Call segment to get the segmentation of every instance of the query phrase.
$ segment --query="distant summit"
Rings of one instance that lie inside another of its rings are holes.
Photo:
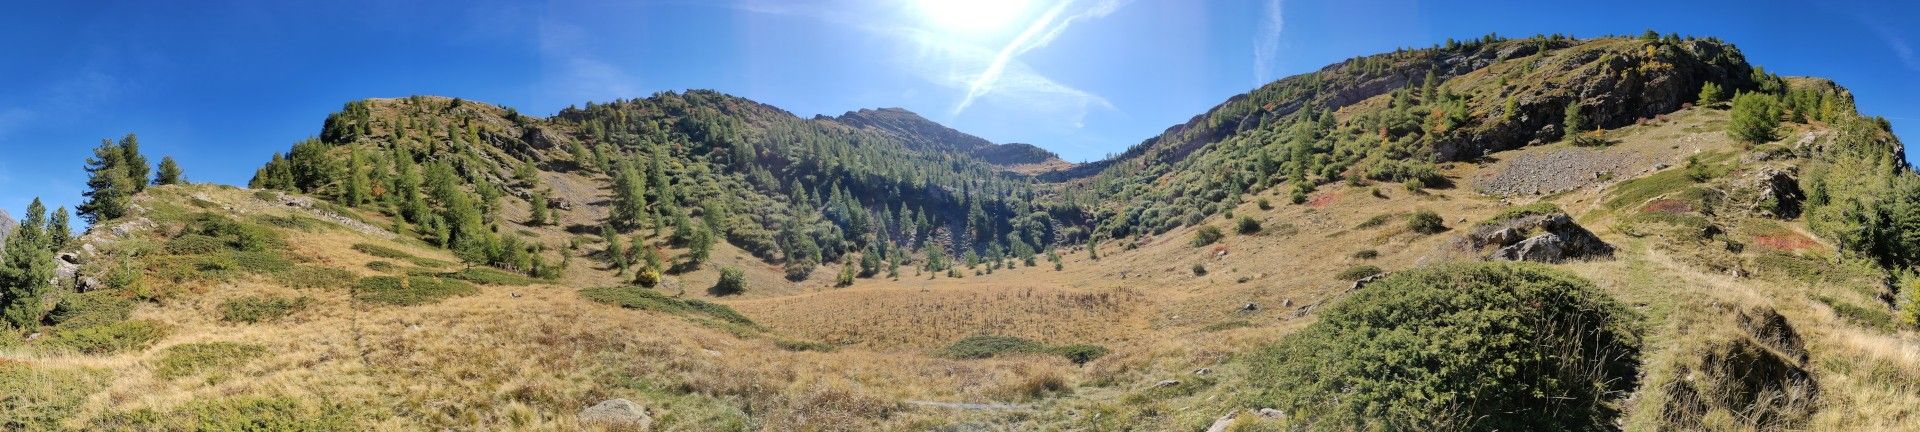
[[[1072,166],[1052,152],[1031,144],[1019,143],[997,144],[985,139],[959,131],[925,118],[904,108],[878,108],[847,112],[841,116],[820,118],[856,128],[882,133],[899,139],[915,150],[933,152],[964,153],[989,163],[1016,171],[1031,173],[1064,169]]]

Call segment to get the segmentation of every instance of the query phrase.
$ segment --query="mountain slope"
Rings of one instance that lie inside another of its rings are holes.
[[[913,148],[923,151],[957,153],[966,154],[988,163],[1026,174],[1036,174],[1068,168],[1072,165],[1060,159],[1056,154],[1034,145],[1021,143],[995,144],[987,140],[961,132],[937,123],[901,108],[882,108],[851,111],[830,120],[854,127],[877,131],[898,138]]]
[[[62,254],[63,266],[94,282],[60,293],[39,337],[0,338],[0,394],[22,395],[0,406],[0,420],[24,429],[145,430],[267,423],[300,430],[597,429],[586,409],[617,398],[633,402],[657,430],[1250,430],[1459,429],[1552,424],[1601,430],[1907,430],[1920,414],[1920,344],[1914,336],[1920,242],[1920,185],[1885,121],[1854,113],[1849,92],[1827,80],[1766,75],[1718,40],[1657,37],[1480,41],[1359,58],[1239,96],[1117,158],[1036,179],[1008,172],[971,150],[981,143],[918,123],[910,113],[867,112],[860,127],[832,118],[801,119],[777,108],[705,90],[594,104],[539,119],[475,101],[429,97],[357,101],[327,120],[321,135],[262,167],[258,191],[216,186],[156,186],[137,196],[131,217],[101,223]],[[698,261],[692,234],[706,228],[723,235]],[[1594,127],[1566,137],[1569,102]],[[1709,82],[1743,92],[1728,102],[1698,88]],[[643,204],[623,214],[621,190],[637,186]],[[737,270],[744,294],[711,290]],[[1501,264],[1501,255],[1547,263]]]

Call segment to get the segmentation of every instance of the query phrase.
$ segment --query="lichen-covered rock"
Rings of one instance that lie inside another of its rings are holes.
[[[652,419],[643,406],[626,399],[611,399],[585,409],[578,414],[577,419],[581,424],[601,427],[618,430],[638,430],[642,431],[651,429]]]
[[[1531,215],[1480,226],[1455,241],[1461,249],[1472,250],[1495,249],[1488,257],[1494,259],[1555,263],[1579,259],[1603,259],[1612,257],[1614,248],[1580,225],[1563,213],[1541,215]]]

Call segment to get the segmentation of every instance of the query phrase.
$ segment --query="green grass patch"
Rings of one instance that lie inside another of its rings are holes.
[[[121,296],[119,290],[98,290],[85,293],[70,293],[63,295],[61,299],[49,313],[47,319],[58,328],[75,328],[102,325],[128,320],[135,305],[131,299]]]
[[[1558,205],[1551,202],[1542,201],[1530,204],[1511,207],[1480,223],[1481,226],[1490,226],[1530,216],[1556,214],[1565,212]]]
[[[837,350],[837,346],[819,342],[782,339],[775,341],[775,345],[783,350],[797,352],[811,351],[814,352],[833,352]]]
[[[382,276],[362,278],[356,285],[354,296],[356,300],[402,306],[409,306],[435,303],[451,297],[470,295],[478,293],[478,289],[472,285],[463,281],[426,276],[415,276],[406,277]]]
[[[160,323],[143,320],[134,320],[93,326],[64,329],[56,329],[44,342],[46,346],[93,355],[110,354],[133,350],[143,349],[166,335],[168,330]]]
[[[1251,327],[1255,326],[1252,322],[1245,320],[1231,320],[1210,324],[1202,328],[1201,331],[1206,332],[1215,332],[1233,329]]]
[[[1074,344],[1058,346],[1049,346],[1039,342],[1011,336],[981,335],[964,338],[955,342],[942,350],[940,354],[945,357],[959,359],[981,359],[1008,355],[1025,354],[1048,354],[1059,355],[1077,364],[1083,364],[1104,356],[1110,352],[1107,348],[1088,344]]]
[[[540,283],[536,279],[488,267],[470,267],[456,272],[431,274],[436,276],[487,285],[525,286]]]
[[[694,314],[707,316],[729,323],[753,327],[758,326],[749,319],[726,305],[698,300],[686,300],[670,297],[651,289],[635,286],[619,286],[615,287],[600,287],[581,289],[580,294],[589,300],[630,309],[650,310],[676,314]]]
[[[336,289],[348,287],[358,276],[353,272],[341,269],[303,265],[291,268],[274,274],[274,279],[286,287],[298,289]]]
[[[289,215],[285,216],[271,215],[256,215],[251,220],[264,225],[307,232],[315,232],[338,227],[338,225],[334,223],[300,215]]]
[[[1681,189],[1694,184],[1683,169],[1668,169],[1642,177],[1622,182],[1616,186],[1604,205],[1613,209],[1619,209],[1637,206],[1663,194]]]
[[[351,246],[352,249],[378,258],[395,259],[406,259],[415,258],[411,254],[393,248],[367,243],[359,243]]]
[[[1349,281],[1357,281],[1364,278],[1384,273],[1384,270],[1379,267],[1372,265],[1358,265],[1347,268],[1336,275],[1337,279]]]
[[[1381,226],[1390,221],[1397,215],[1393,213],[1388,213],[1386,214],[1381,214],[1370,217],[1354,227],[1357,229],[1367,229]]]
[[[209,371],[222,373],[241,366],[266,353],[266,348],[261,345],[232,342],[209,342],[177,345],[161,351],[160,356],[154,370],[155,376],[161,379],[173,379],[200,374]]]
[[[273,296],[250,296],[230,299],[221,303],[219,307],[221,312],[222,319],[229,322],[252,323],[268,322],[275,321],[305,309],[313,301],[307,297],[292,298]]]
[[[1836,314],[1843,319],[1861,326],[1878,329],[1885,331],[1892,331],[1896,329],[1892,314],[1884,308],[1878,307],[1865,307],[1824,295],[1814,295],[1814,299],[1832,308]]]
[[[194,400],[167,412],[148,409],[111,413],[95,421],[92,429],[105,430],[227,431],[305,431],[318,432],[367,430],[357,420],[360,416],[358,411],[342,404],[323,402],[310,403],[288,397],[241,396],[228,398]]]
[[[55,369],[34,367],[22,362],[0,362],[0,430],[16,431],[40,431],[65,430],[61,422],[74,416],[91,395],[105,388],[112,374],[104,370],[76,368]]]
[[[225,254],[231,261],[234,266],[233,269],[252,273],[264,274],[285,271],[294,268],[294,263],[282,254],[276,251],[234,251]]]
[[[366,264],[367,269],[384,272],[392,272],[398,268],[393,263],[386,261],[371,261]]]

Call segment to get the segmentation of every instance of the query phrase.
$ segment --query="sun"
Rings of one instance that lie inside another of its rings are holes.
[[[918,11],[922,17],[935,27],[945,31],[969,35],[979,35],[998,34],[1013,26],[1029,10],[1030,0],[917,0]]]

